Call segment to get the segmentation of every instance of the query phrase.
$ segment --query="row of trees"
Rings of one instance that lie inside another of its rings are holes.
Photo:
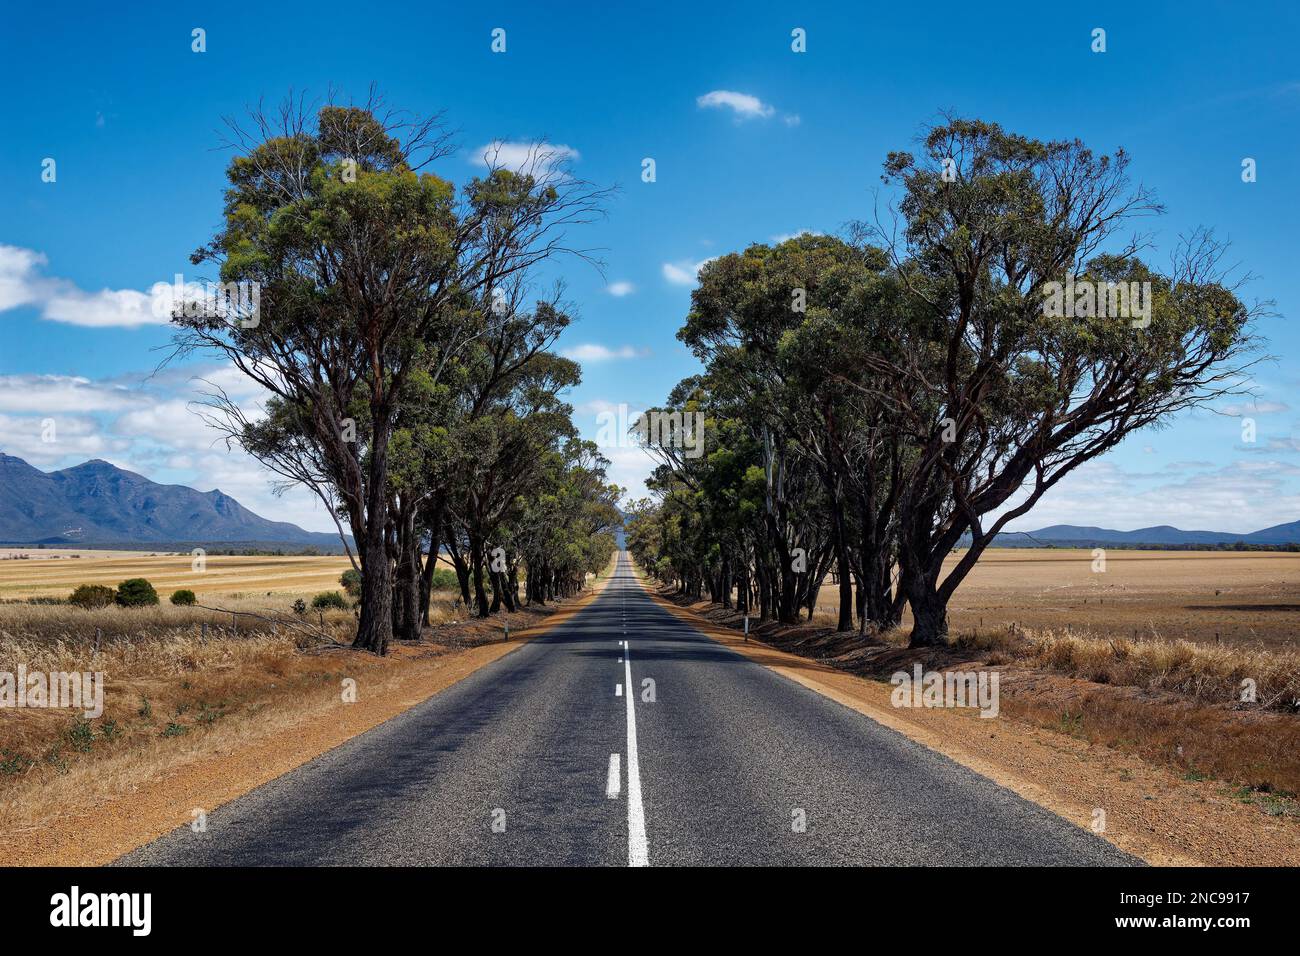
[[[207,420],[286,481],[312,488],[333,514],[361,579],[357,647],[384,654],[392,638],[415,639],[427,618],[436,559],[443,552],[454,565],[464,600],[483,616],[524,601],[543,602],[570,593],[612,556],[619,490],[606,479],[607,461],[578,436],[561,394],[580,379],[580,367],[549,350],[571,318],[560,283],[541,289],[540,271],[558,256],[588,257],[566,243],[566,229],[597,217],[605,192],[570,176],[544,147],[536,147],[522,166],[507,167],[489,154],[486,172],[460,187],[424,169],[453,151],[438,119],[418,120],[387,110],[375,96],[362,106],[328,104],[315,113],[288,100],[276,116],[254,113],[251,126],[233,123],[224,224],[191,261],[218,264],[223,288],[255,288],[258,296],[230,294],[177,304],[175,356],[217,352],[271,397],[255,414],[216,384],[204,405]]]
[[[1249,326],[1262,307],[1243,304],[1221,266],[1223,249],[1206,230],[1184,237],[1163,273],[1142,259],[1150,247],[1143,237],[1121,238],[1133,218],[1162,211],[1150,190],[1130,184],[1127,155],[1097,156],[1078,141],[1039,142],[979,121],[950,118],[925,133],[918,153],[890,153],[882,179],[899,190],[891,213],[851,227],[844,238],[805,234],[777,245],[754,245],[706,264],[680,337],[706,369],[675,386],[667,406],[703,415],[706,455],[689,456],[675,434],[653,436],[649,448],[660,462],[648,486],[654,495],[629,510],[628,544],[638,562],[685,593],[790,623],[813,610],[823,580],[835,572],[840,630],[896,627],[910,605],[913,646],[946,641],[948,601],[995,536],[1079,465],[1110,450],[1129,434],[1239,389],[1254,346]],[[1061,289],[1077,298],[1065,314],[1048,306]]]

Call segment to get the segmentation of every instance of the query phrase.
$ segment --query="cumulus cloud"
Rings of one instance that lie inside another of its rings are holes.
[[[113,290],[85,291],[69,280],[42,274],[48,260],[43,254],[14,246],[0,245],[0,312],[24,306],[37,307],[43,319],[90,327],[132,327],[168,323],[168,313],[154,308],[152,294],[135,290]]]
[[[21,458],[33,466],[47,469],[80,462],[92,458],[104,458],[127,451],[131,443],[105,433],[95,418],[62,413],[43,416],[23,416],[0,414],[0,452]]]
[[[697,97],[697,107],[704,109],[716,108],[730,110],[737,119],[768,118],[775,114],[775,108],[754,95],[726,90],[714,90]]]
[[[607,286],[606,291],[610,294],[616,297],[623,297],[632,294],[635,290],[634,284],[628,281],[616,281]]]

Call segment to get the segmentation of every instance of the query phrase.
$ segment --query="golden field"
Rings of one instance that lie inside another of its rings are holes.
[[[1294,646],[1300,636],[1300,554],[1280,552],[1227,552],[1106,550],[1105,572],[1094,572],[1091,549],[992,549],[986,552],[955,594],[950,605],[950,626],[955,635],[1001,629],[1013,624],[1022,629],[1088,636],[1144,640],[1183,640],[1200,643],[1236,646]],[[818,620],[832,619],[837,600],[835,585],[828,579],[818,596]],[[949,557],[947,568],[957,563],[962,551]]]
[[[339,589],[339,576],[351,566],[346,556],[240,556],[206,555],[203,571],[195,571],[190,553],[163,553],[108,551],[63,551],[24,549],[0,549],[0,599],[39,597],[67,597],[79,584],[99,584],[114,586],[129,578],[144,577],[152,583],[164,602],[175,589],[192,589],[199,598],[243,594],[308,594]]]

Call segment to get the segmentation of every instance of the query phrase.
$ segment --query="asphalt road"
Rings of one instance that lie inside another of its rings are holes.
[[[408,711],[209,814],[204,834],[183,827],[117,861],[129,865],[967,865],[1131,865],[1138,862],[1096,837],[952,761],[715,643],[652,601],[637,583],[623,554],[604,593],[573,618]]]

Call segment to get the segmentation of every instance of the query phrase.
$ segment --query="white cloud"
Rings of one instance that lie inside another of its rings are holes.
[[[153,300],[149,294],[133,290],[116,290],[104,289],[94,293],[86,292],[66,283],[63,289],[46,300],[42,314],[45,319],[86,327],[133,327],[152,324],[166,324],[169,320],[167,315],[156,315],[152,306]]]
[[[705,265],[717,257],[711,257],[697,262],[692,262],[688,260],[680,260],[662,265],[662,274],[667,281],[675,285],[692,286],[697,283],[699,270]]]
[[[206,425],[199,414],[203,409],[196,407],[187,398],[174,398],[153,403],[147,407],[130,411],[117,418],[112,427],[115,434],[132,440],[154,442],[170,450],[210,451],[221,439],[220,433]]]
[[[616,297],[623,297],[631,294],[636,291],[634,284],[628,281],[616,281],[608,285],[606,291],[610,294]]]
[[[567,145],[541,142],[507,141],[497,140],[480,147],[470,154],[470,163],[488,168],[499,168],[533,173],[537,175],[554,174],[569,163],[581,159],[578,150]]]
[[[104,289],[97,292],[86,292],[69,280],[41,275],[41,269],[48,263],[45,256],[34,251],[0,244],[0,312],[24,306],[37,306],[43,319],[90,327],[133,327],[149,324],[167,324],[169,315],[154,308],[152,294],[133,290]]]
[[[12,246],[0,244],[0,311],[5,311],[35,302],[40,298],[39,288],[43,281],[38,276],[38,269],[46,264],[46,257],[34,251]]]
[[[83,413],[120,410],[148,402],[148,397],[123,386],[104,382],[96,382],[83,377],[52,375],[0,375],[0,411],[50,415],[66,412],[79,412]]]
[[[715,90],[697,97],[697,107],[702,108],[721,108],[730,109],[738,119],[767,118],[775,114],[775,108],[752,95],[728,90]]]
[[[629,359],[643,357],[649,353],[645,350],[628,345],[612,348],[596,343],[584,343],[569,348],[563,349],[561,353],[565,357],[579,361],[595,362],[619,359]]]
[[[602,446],[599,452],[611,462],[608,472],[609,480],[627,490],[627,498],[636,499],[648,496],[645,482],[657,463],[642,447],[616,447]]]
[[[98,422],[94,418],[64,414],[41,416],[17,416],[0,414],[0,452],[21,458],[37,468],[54,468],[66,463],[76,464],[91,458],[105,458],[112,453],[120,453],[129,449],[129,442],[104,433]]]

